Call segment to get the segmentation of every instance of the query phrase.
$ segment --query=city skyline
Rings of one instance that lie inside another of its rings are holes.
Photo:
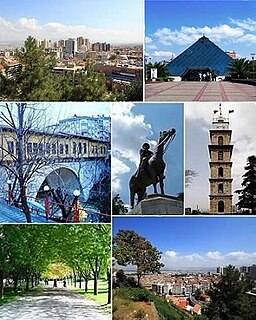
[[[185,191],[185,207],[190,207],[195,210],[199,205],[199,210],[209,212],[209,194],[210,190],[209,179],[210,175],[209,166],[210,157],[209,159],[208,144],[210,143],[209,136],[209,131],[212,127],[213,111],[219,109],[219,103],[210,103],[206,102],[202,103],[189,102],[184,104],[185,116],[185,129],[186,139],[185,148],[186,152],[185,169],[193,170],[198,174],[193,179],[190,185]],[[237,202],[237,195],[234,191],[241,189],[242,175],[245,173],[244,168],[247,162],[247,158],[255,153],[256,145],[254,130],[254,125],[256,120],[255,111],[256,104],[254,102],[242,103],[221,102],[223,116],[227,118],[229,110],[235,110],[230,115],[230,128],[232,131],[231,143],[234,147],[231,161],[233,162],[231,173],[233,180],[233,205]],[[194,143],[200,140],[200,143]]]
[[[256,251],[254,246],[256,239],[255,224],[251,217],[218,217],[133,217],[125,218],[114,217],[113,222],[113,237],[121,229],[134,231],[151,242],[152,245],[162,252],[162,261],[165,265],[164,270],[172,270],[176,269],[183,270],[187,268],[214,268],[220,266],[225,266],[230,264],[238,266],[247,265],[251,265],[256,263]],[[239,238],[237,235],[239,231]]]
[[[165,188],[165,193],[169,195],[176,196],[183,191],[184,178],[183,153],[183,104],[134,103],[117,103],[113,106],[112,127],[112,144],[113,148],[112,157],[112,190],[114,194],[118,193],[125,204],[130,204],[128,183],[131,176],[136,170],[139,163],[139,150],[144,142],[149,142],[151,151],[155,151],[156,143],[159,137],[159,131],[166,130],[176,129],[176,136],[169,146],[164,156],[164,160],[167,166],[165,171],[166,179],[164,180]],[[151,186],[147,188],[147,193],[153,193],[153,188]]]
[[[145,47],[146,55],[154,60],[160,61],[164,60],[168,61],[178,55],[204,35],[207,37],[224,51],[236,51],[238,59],[244,57],[248,59],[252,58],[251,53],[254,53],[254,45],[256,38],[256,21],[252,14],[256,9],[256,5],[255,1],[169,1],[145,0]]]
[[[59,0],[52,2],[39,1],[35,2],[28,0],[21,2],[13,0],[11,8],[7,0],[3,0],[1,4],[0,25],[0,41],[23,41],[30,35],[38,39],[47,39],[56,40],[81,36],[91,39],[91,41],[110,42],[113,44],[132,43],[143,43],[143,10],[142,1],[134,0],[124,3],[117,0],[112,1],[107,5],[105,1],[101,0],[95,2],[79,0],[72,1],[72,7],[67,0],[61,1]],[[133,12],[128,19],[127,12]]]

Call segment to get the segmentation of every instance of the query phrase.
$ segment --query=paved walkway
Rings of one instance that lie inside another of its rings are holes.
[[[146,101],[178,101],[182,102],[187,101],[256,101],[256,86],[227,82],[193,82],[189,81],[187,82],[184,81],[180,82],[172,82],[152,83],[146,84],[145,91],[145,97]]]
[[[8,303],[0,307],[0,320],[26,320],[30,319],[37,320],[43,320],[45,319],[50,320],[54,319],[78,320],[82,319],[99,320],[111,320],[111,314],[105,314],[104,312],[97,303],[63,288],[56,288],[48,287],[41,291],[36,291],[14,301]]]
[[[25,214],[19,209],[13,206],[9,205],[5,202],[1,200],[0,201],[0,223],[26,223],[26,221]],[[48,222],[45,218],[34,213],[31,213],[31,216],[32,222],[39,223],[51,223],[55,222],[52,220],[48,220]]]

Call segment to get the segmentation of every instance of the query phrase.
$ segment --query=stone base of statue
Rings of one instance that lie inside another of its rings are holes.
[[[180,215],[184,214],[184,203],[181,201],[177,200],[177,198],[172,196],[156,194],[152,194],[150,195],[149,195],[131,210],[128,214],[135,215]]]

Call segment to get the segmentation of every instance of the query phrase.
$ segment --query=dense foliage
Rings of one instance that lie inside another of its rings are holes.
[[[164,266],[160,261],[161,257],[161,252],[157,250],[157,248],[153,247],[151,243],[143,237],[139,236],[136,232],[128,230],[119,230],[117,234],[113,240],[113,255],[119,265],[125,266],[128,265],[133,265],[137,267],[137,276],[138,284],[140,283],[140,279],[143,274],[152,273],[159,273],[161,268]]]
[[[111,234],[110,225],[7,225],[0,225],[0,298],[2,298],[4,293],[4,283],[11,282],[14,291],[18,291],[18,284],[25,284],[26,290],[38,284],[41,277],[50,274],[49,265],[52,268],[57,265],[62,265],[61,275],[68,277],[72,269],[73,276],[83,278],[87,281],[94,278],[94,294],[97,295],[97,282],[99,277],[109,277],[111,242]],[[67,267],[65,272],[64,265]]]
[[[239,194],[237,206],[240,209],[247,210],[251,213],[256,213],[256,157],[253,155],[248,157],[247,161],[247,165],[245,167],[246,172],[245,173],[244,172],[242,185],[243,189],[238,190],[234,191]]]
[[[210,293],[211,299],[212,300],[210,304],[208,304],[204,312],[208,319],[213,320],[231,319],[238,320],[244,320],[242,319],[251,320],[256,319],[256,298],[249,295],[246,293],[252,289],[252,283],[246,277],[242,277],[238,269],[233,266],[229,265],[225,270],[225,271],[218,283],[216,283]]]
[[[255,61],[254,60],[250,61],[245,58],[241,58],[239,59],[235,59],[231,61],[227,69],[227,70],[230,74],[231,78],[236,79],[255,79],[256,65]]]

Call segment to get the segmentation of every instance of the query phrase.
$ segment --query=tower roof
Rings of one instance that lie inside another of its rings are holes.
[[[167,64],[166,68],[172,75],[177,76],[181,76],[189,68],[210,68],[215,71],[216,75],[223,75],[227,74],[227,69],[228,65],[233,59],[204,35],[193,44],[174,59]]]
[[[228,117],[224,117],[222,112],[221,103],[219,106],[219,110],[214,110],[213,112],[212,129],[217,130],[228,130],[229,128],[229,115]],[[228,113],[229,114],[235,111],[233,110],[229,110]]]

